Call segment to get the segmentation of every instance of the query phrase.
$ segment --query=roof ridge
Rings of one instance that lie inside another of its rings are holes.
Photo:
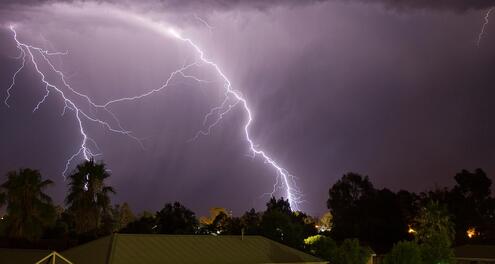
[[[116,242],[117,239],[119,234],[117,233],[113,233],[111,236],[109,246],[107,250],[108,250],[106,262],[107,264],[111,264],[113,259],[113,256],[115,252],[115,248]]]
[[[217,238],[224,237],[242,237],[242,235],[210,235],[204,234],[206,235],[190,234],[136,234],[124,233],[126,234],[120,233],[114,233],[116,236],[117,234],[122,237],[127,236],[155,236],[184,237],[213,237]],[[260,235],[244,235],[244,237],[257,237],[266,238]]]

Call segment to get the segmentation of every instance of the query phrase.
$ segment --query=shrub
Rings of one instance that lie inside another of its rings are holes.
[[[422,264],[421,254],[421,250],[419,245],[416,242],[402,241],[394,245],[391,251],[386,256],[384,260],[383,264]]]
[[[371,251],[367,248],[359,246],[359,241],[356,239],[346,239],[338,249],[335,254],[335,256],[332,263],[339,264],[366,264],[371,256]]]

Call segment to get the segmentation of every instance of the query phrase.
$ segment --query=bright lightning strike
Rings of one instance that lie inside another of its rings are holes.
[[[214,108],[205,116],[203,125],[210,124],[203,130],[199,131],[195,138],[201,135],[208,135],[213,127],[219,123],[225,115],[238,105],[241,105],[246,117],[246,121],[243,128],[245,139],[248,143],[250,151],[253,157],[261,157],[263,161],[275,170],[277,177],[272,194],[273,196],[278,189],[284,189],[287,198],[293,210],[299,210],[301,193],[296,186],[295,177],[280,165],[262,149],[254,143],[250,133],[250,127],[254,121],[252,113],[247,100],[238,90],[233,89],[230,81],[218,65],[206,57],[204,51],[189,38],[184,37],[175,29],[135,14],[129,14],[117,10],[114,14],[154,30],[161,34],[165,34],[181,41],[192,49],[198,57],[199,61],[186,65],[171,73],[162,86],[139,95],[114,99],[102,104],[94,103],[90,97],[73,89],[66,79],[63,73],[54,66],[49,57],[53,55],[64,55],[64,53],[50,52],[24,43],[18,40],[16,31],[13,26],[9,27],[13,33],[22,61],[21,65],[12,77],[12,82],[7,91],[5,102],[7,106],[12,90],[15,85],[17,76],[25,67],[28,59],[34,67],[36,72],[40,77],[45,89],[45,95],[35,107],[34,112],[43,104],[52,91],[58,93],[64,101],[64,108],[62,114],[69,110],[74,112],[82,139],[78,149],[67,161],[63,174],[65,174],[75,158],[81,155],[86,161],[97,155],[89,148],[89,142],[97,147],[95,142],[87,135],[83,121],[90,121],[101,125],[110,131],[131,137],[140,141],[132,135],[130,131],[123,129],[117,117],[107,108],[112,104],[138,100],[156,93],[168,87],[175,76],[191,79],[198,82],[207,82],[194,76],[186,74],[187,70],[193,67],[204,65],[212,67],[224,83],[225,97],[221,105]],[[70,96],[75,96],[88,102],[91,107],[103,110],[112,116],[112,120],[108,121],[86,113]],[[49,81],[47,77],[39,67],[39,63],[43,63],[49,66],[53,74],[57,75],[62,84],[60,87]],[[213,121],[209,121],[212,116],[217,117]]]
[[[211,128],[217,124],[223,117],[226,114],[235,106],[240,102],[247,117],[247,121],[244,125],[245,138],[249,145],[250,150],[254,156],[261,156],[264,161],[275,169],[278,175],[282,179],[286,192],[286,196],[293,210],[298,210],[298,205],[300,202],[300,192],[294,187],[294,176],[290,174],[287,170],[283,168],[272,158],[264,151],[256,146],[250,134],[250,128],[253,122],[253,117],[251,109],[250,109],[246,98],[241,95],[239,91],[233,89],[230,81],[217,64],[207,58],[202,50],[190,39],[184,37],[173,28],[169,28],[170,35],[184,42],[196,51],[199,56],[199,58],[204,64],[209,65],[215,69],[215,70],[225,83],[224,87],[227,95],[225,100],[220,107],[213,108],[221,111],[216,121],[209,126],[207,131],[201,131],[200,133],[206,135],[210,132]],[[225,107],[225,102],[230,97],[235,98],[236,102]],[[205,118],[206,123],[208,116],[212,114],[211,110]]]
[[[485,34],[485,30],[487,25],[488,25],[489,21],[489,16],[490,18],[491,13],[494,9],[494,6],[487,11],[487,12],[484,17],[484,21],[481,28],[480,32],[478,36],[477,45],[479,47],[481,43],[482,39]]]
[[[39,76],[42,83],[44,85],[45,93],[43,97],[37,104],[32,112],[36,112],[49,96],[51,91],[58,93],[63,100],[64,104],[63,114],[68,109],[74,112],[82,139],[78,150],[67,160],[65,168],[63,172],[64,177],[74,158],[81,155],[86,161],[98,155],[91,150],[88,142],[94,142],[87,134],[83,121],[90,121],[101,125],[111,132],[119,133],[125,135],[131,136],[129,131],[119,128],[115,128],[108,122],[86,113],[81,108],[77,106],[76,102],[67,95],[67,92],[74,92],[76,95],[85,97],[92,105],[95,105],[88,97],[79,93],[75,92],[65,80],[63,73],[55,68],[49,57],[53,55],[64,55],[67,53],[50,52],[41,48],[26,44],[20,41],[14,26],[10,26],[17,48],[20,52],[20,57],[23,62],[13,75],[11,84],[7,90],[7,95],[4,101],[5,105],[9,107],[8,101],[11,96],[12,90],[16,84],[16,79],[18,75],[25,67],[27,62],[30,62]],[[59,74],[65,87],[60,87],[50,81],[46,74],[41,69],[41,63],[45,62],[55,73]]]

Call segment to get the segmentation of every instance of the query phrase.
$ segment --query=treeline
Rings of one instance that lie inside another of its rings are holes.
[[[110,175],[104,163],[100,163],[90,160],[81,164],[67,177],[68,189],[63,206],[54,205],[51,198],[45,193],[46,189],[54,183],[50,180],[44,179],[39,171],[31,169],[21,169],[7,173],[7,180],[0,185],[0,205],[5,207],[5,214],[0,220],[0,246],[23,247],[51,247],[40,242],[63,240],[66,246],[71,246],[108,235],[114,232],[129,233],[156,234],[242,235],[262,235],[300,249],[304,248],[303,239],[317,233],[313,218],[301,212],[292,212],[288,200],[271,198],[264,212],[256,212],[253,208],[240,217],[234,217],[224,208],[213,208],[210,216],[198,218],[195,213],[178,202],[166,203],[162,209],[154,213],[146,211],[136,216],[127,203],[120,205],[112,205],[111,196],[117,192],[106,183]],[[2,245],[2,238],[9,243]]]
[[[456,184],[451,188],[440,188],[420,193],[375,188],[368,178],[355,173],[346,174],[330,188],[327,202],[328,212],[318,219],[301,212],[292,211],[288,200],[271,198],[267,203],[264,211],[258,212],[252,209],[237,217],[224,208],[212,208],[209,216],[198,218],[195,213],[178,202],[165,204],[163,208],[155,213],[147,212],[135,215],[127,203],[112,206],[111,197],[116,191],[105,183],[110,176],[104,164],[91,160],[78,165],[67,179],[69,189],[63,206],[55,206],[44,190],[54,183],[43,178],[37,170],[23,169],[7,173],[7,181],[0,185],[0,205],[5,205],[6,213],[0,221],[0,236],[12,246],[24,245],[39,247],[39,241],[66,241],[65,246],[71,246],[114,233],[224,235],[261,235],[318,256],[337,264],[364,264],[372,253],[389,253],[384,261],[389,264],[397,263],[428,264],[453,262],[452,246],[468,243],[495,243],[495,200],[491,195],[491,181],[481,169],[471,172],[463,170],[454,177]]]
[[[483,170],[478,169],[473,172],[464,170],[454,176],[456,184],[451,188],[438,188],[418,194],[402,190],[397,192],[393,192],[387,189],[376,189],[368,178],[354,173],[346,174],[330,188],[327,206],[333,216],[333,223],[332,236],[338,240],[348,237],[354,237],[378,249],[382,248],[387,249],[400,240],[410,239],[420,213],[429,203],[434,202],[438,203],[441,210],[444,210],[452,225],[453,243],[457,245],[469,243],[486,244],[495,244],[495,200],[491,194],[491,188],[492,182]]]
[[[468,243],[477,244],[495,244],[495,200],[491,194],[491,188],[492,182],[483,170],[478,169],[473,172],[464,170],[455,175],[455,185],[451,188],[437,188],[433,190],[417,193],[402,190],[395,192],[385,188],[379,189],[375,188],[368,178],[355,173],[346,174],[330,188],[327,206],[333,217],[331,230],[326,236],[318,237],[319,242],[314,243],[313,252],[330,260],[336,260],[330,246],[319,247],[323,243],[333,245],[325,240],[338,241],[347,238],[355,238],[359,240],[361,245],[369,246],[377,253],[388,253],[385,259],[385,263],[431,264],[442,263],[455,263],[452,247]]]

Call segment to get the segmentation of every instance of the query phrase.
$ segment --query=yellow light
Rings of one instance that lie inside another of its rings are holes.
[[[475,228],[474,227],[470,227],[472,228],[469,228],[466,232],[467,235],[470,239],[478,235],[478,234]]]
[[[415,234],[416,232],[411,226],[410,224],[408,227],[408,233],[411,234]]]

